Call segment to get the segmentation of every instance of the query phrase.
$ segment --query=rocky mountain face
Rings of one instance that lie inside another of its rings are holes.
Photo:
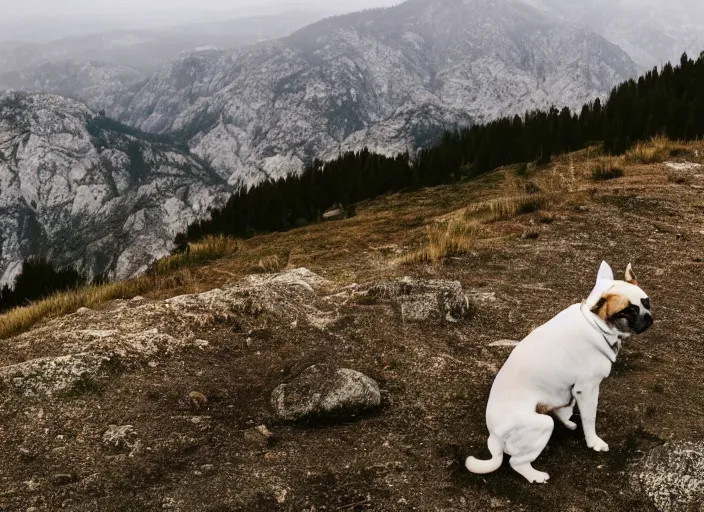
[[[147,137],[98,116],[78,102],[46,94],[8,93],[0,96],[0,277],[1,283],[11,283],[25,257],[43,255],[59,265],[75,265],[91,277],[109,271],[112,277],[123,278],[144,270],[156,258],[169,254],[174,236],[191,222],[225,199],[228,189],[224,181],[206,165],[183,149],[153,137]]]
[[[299,170],[304,162],[315,156],[329,158],[347,150],[366,147],[385,154],[402,152],[424,143],[444,128],[466,125],[553,104],[576,106],[608,92],[615,84],[636,74],[636,66],[626,53],[593,32],[551,19],[517,0],[411,0],[396,7],[331,18],[307,27],[287,38],[227,52],[203,52],[180,57],[104,106],[109,114],[143,130],[156,133],[177,132],[188,140],[192,151],[208,159],[232,183],[254,183],[267,176],[275,177]]]
[[[19,70],[0,73],[0,89],[13,89],[31,92],[45,92],[79,100],[85,103],[90,107],[98,107],[108,101],[113,96],[128,87],[137,83],[143,78],[142,74],[131,68],[97,61],[91,62],[78,61],[69,59],[47,63]]]
[[[668,61],[678,61],[682,53],[686,51],[691,57],[695,57],[704,50],[704,6],[701,2],[688,0],[678,0],[674,2],[661,2],[657,0],[542,0],[525,0],[525,2],[560,20],[573,20],[598,33],[624,49],[640,67],[645,69],[661,65]]]

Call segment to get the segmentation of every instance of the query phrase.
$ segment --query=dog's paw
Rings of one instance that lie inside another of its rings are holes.
[[[590,442],[588,442],[588,447],[598,452],[607,452],[609,451],[609,447],[607,443],[602,440],[601,438],[597,437],[596,439]]]
[[[576,423],[571,421],[568,421],[564,423],[565,427],[569,429],[570,430],[575,430],[577,429],[577,425]]]
[[[547,483],[550,477],[548,473],[544,472],[536,471],[532,476],[530,480],[531,483],[535,483],[542,484]]]

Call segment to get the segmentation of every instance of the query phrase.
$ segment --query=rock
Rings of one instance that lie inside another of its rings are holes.
[[[702,164],[691,162],[665,162],[664,165],[669,168],[676,171],[690,171],[697,170],[704,167]]]
[[[453,322],[469,316],[472,310],[471,304],[461,285],[458,281],[439,280],[417,280],[407,277],[397,281],[375,283],[367,290],[366,295],[368,300],[390,299],[393,304],[397,306],[404,321],[418,322],[433,319]]]
[[[207,397],[203,393],[196,391],[194,391],[189,394],[189,403],[191,407],[195,409],[199,409],[207,405],[208,401]]]
[[[113,451],[120,452],[132,451],[138,445],[138,441],[136,439],[137,433],[132,425],[116,426],[118,425],[110,425],[104,434],[102,440],[104,445],[105,445]]]
[[[380,406],[381,396],[378,384],[372,379],[359,372],[350,369],[334,368],[324,364],[319,364],[308,368],[288,383],[282,384],[275,389],[271,396],[271,405],[279,419],[290,421],[297,421],[311,419],[329,420],[350,418],[362,413],[370,411]]]
[[[63,356],[40,358],[0,368],[0,381],[9,387],[13,387],[26,396],[49,396],[59,393],[72,391],[82,384],[89,382],[96,377],[103,366],[110,358],[106,356],[84,353]]]
[[[337,220],[344,219],[346,215],[344,208],[340,205],[337,205],[332,208],[326,211],[323,215],[323,220],[329,221],[330,220]]]
[[[704,442],[683,442],[665,444],[654,449],[632,469],[631,482],[636,490],[646,495],[661,512],[672,512],[700,510],[704,507]]]
[[[513,347],[517,346],[520,342],[515,340],[498,340],[500,341],[493,342],[488,345],[491,347]]]
[[[264,425],[257,426],[259,427],[246,430],[244,433],[244,437],[246,441],[253,445],[261,447],[265,447],[271,444],[273,440],[273,433]]]

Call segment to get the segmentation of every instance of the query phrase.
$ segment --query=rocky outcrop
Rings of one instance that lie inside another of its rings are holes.
[[[332,368],[327,365],[319,364],[308,368],[289,382],[279,385],[271,394],[271,405],[278,418],[286,421],[347,419],[355,417],[379,407],[381,403],[381,394],[378,384],[372,379],[357,371],[341,368]]]
[[[164,301],[129,300],[116,301],[107,312],[103,311],[84,310],[55,320],[17,338],[19,346],[34,346],[57,347],[57,355],[26,360],[0,367],[0,383],[28,397],[52,396],[85,391],[85,387],[99,387],[102,382],[135,365],[140,365],[190,349],[208,351],[209,343],[197,336],[198,329],[221,322],[230,322],[242,317],[256,317],[265,313],[273,314],[283,322],[307,319],[312,325],[323,327],[330,314],[311,305],[317,293],[329,285],[327,281],[306,269],[296,269],[279,274],[250,276],[226,289],[216,289],[201,294],[180,296]],[[201,407],[207,403],[207,399],[201,392],[192,392],[188,399]]]
[[[646,494],[660,512],[686,512],[700,510],[704,507],[704,443],[669,443],[653,449],[645,458],[632,469],[632,482],[636,489]]]

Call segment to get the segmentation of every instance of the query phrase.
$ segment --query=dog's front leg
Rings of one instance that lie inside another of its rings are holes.
[[[596,433],[596,418],[600,381],[589,381],[576,384],[573,393],[578,405],[585,437],[588,447],[600,452],[605,452],[609,450],[609,446]]]

